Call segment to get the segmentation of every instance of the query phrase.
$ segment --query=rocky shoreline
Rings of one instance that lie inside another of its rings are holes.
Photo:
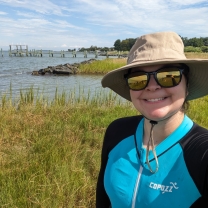
[[[79,68],[80,64],[89,64],[97,60],[95,59],[92,59],[78,63],[71,64],[67,63],[63,65],[61,64],[62,65],[53,66],[49,66],[46,68],[41,69],[37,71],[34,71],[30,74],[33,75],[37,75],[35,76],[44,75],[70,75],[77,74],[79,72]]]

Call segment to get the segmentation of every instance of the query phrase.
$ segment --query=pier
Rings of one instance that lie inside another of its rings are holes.
[[[11,55],[18,56],[24,56],[24,55],[28,56],[28,46],[26,45],[9,45],[9,56],[13,56]]]
[[[44,50],[36,50],[34,49],[30,50],[28,49],[28,45],[9,45],[9,56],[11,57],[15,56],[16,57],[44,57],[42,56],[55,57],[59,56],[62,58],[69,57],[76,58],[77,56],[77,52],[76,50],[69,51],[60,50],[62,51]],[[82,53],[84,58],[86,58],[88,57],[88,53],[90,54],[94,54],[95,58],[98,58],[98,56],[106,56],[106,58],[109,58],[109,56],[114,56],[120,58],[126,58],[128,54],[128,52],[118,51],[105,51],[107,52],[93,51],[89,52],[86,50],[82,52],[80,52],[78,51],[80,55]],[[1,48],[0,52],[0,56],[3,57],[4,57],[3,51]]]
[[[41,57],[45,56],[54,57],[55,54],[58,55],[56,54],[60,55],[61,58],[65,58],[66,56],[70,57],[70,55],[74,58],[78,57],[75,50],[71,51],[67,51],[61,50],[62,51],[44,50],[39,50],[31,49],[33,50],[28,50],[28,45],[9,45],[9,55],[10,57],[14,56],[19,57],[29,57],[27,56],[34,57]],[[84,58],[87,58],[87,53],[89,53],[85,50],[83,53]],[[98,58],[98,52],[96,51],[93,53],[95,54],[95,58]],[[1,48],[1,54],[3,58],[3,53]]]

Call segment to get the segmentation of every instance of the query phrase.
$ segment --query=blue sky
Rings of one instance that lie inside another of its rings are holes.
[[[174,31],[184,37],[192,38],[193,37],[208,37],[208,0],[0,0],[0,48],[7,50],[10,44],[27,44],[30,49],[35,49],[66,50],[69,48],[77,48],[94,46],[103,47],[112,47],[117,39],[135,38],[143,34],[161,31]]]

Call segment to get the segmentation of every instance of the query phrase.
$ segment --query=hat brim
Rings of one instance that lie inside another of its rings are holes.
[[[180,59],[175,60],[171,59],[168,59],[164,60],[158,60],[141,62],[135,62],[109,72],[103,78],[101,82],[103,87],[107,87],[111,89],[122,97],[130,101],[131,101],[130,92],[130,91],[126,83],[126,79],[125,81],[124,76],[128,71],[128,69],[140,66],[162,65],[166,64],[183,63],[189,66],[190,71],[189,72],[189,82],[188,95],[186,99],[187,100],[191,100],[199,98],[208,95],[208,60],[202,59]]]

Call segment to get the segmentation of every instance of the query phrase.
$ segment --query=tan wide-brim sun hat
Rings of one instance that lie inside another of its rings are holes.
[[[149,34],[139,37],[130,51],[128,57],[126,66],[116,69],[106,74],[103,78],[101,82],[103,87],[107,87],[111,89],[118,94],[127,100],[131,101],[130,95],[130,91],[125,80],[124,75],[127,74],[128,70],[135,67],[166,64],[183,63],[189,66],[189,84],[188,91],[189,93],[186,100],[191,100],[199,98],[203,96],[208,95],[208,59],[186,59],[184,52],[184,46],[182,40],[179,35],[174,32],[159,32],[157,33]]]

